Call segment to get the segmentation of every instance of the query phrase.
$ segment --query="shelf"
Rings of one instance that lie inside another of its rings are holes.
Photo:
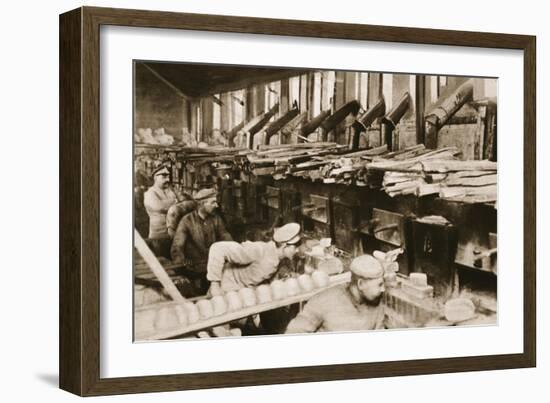
[[[237,311],[231,312],[204,320],[188,325],[167,330],[157,331],[153,333],[143,334],[136,334],[136,342],[156,340],[160,340],[197,332],[201,330],[210,328],[228,323],[243,318],[267,311],[279,308],[308,300],[317,294],[337,285],[344,284],[350,281],[350,273],[348,272],[330,276],[330,284],[326,287],[321,288],[294,296],[254,306],[241,309]],[[176,305],[176,302],[164,302],[153,306],[136,308],[136,312],[139,311],[158,308],[158,309]]]

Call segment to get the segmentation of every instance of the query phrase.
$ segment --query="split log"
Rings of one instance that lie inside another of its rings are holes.
[[[315,148],[319,148],[334,147],[339,145],[334,142],[318,142],[316,143],[306,143],[294,144],[272,145],[264,145],[260,146],[259,151],[254,152],[257,155],[262,155],[266,153],[280,151],[284,150],[301,149]]]
[[[440,193],[440,197],[445,198],[449,197],[466,196],[476,196],[480,195],[489,196],[497,196],[497,185],[489,185],[487,186],[469,187],[441,187]]]
[[[401,161],[390,160],[388,161],[383,159],[372,163],[367,166],[367,169],[388,170],[397,170],[426,171],[423,165],[424,161],[432,159],[441,160],[453,160],[458,151],[455,147],[450,147],[429,152],[425,154],[407,160]]]
[[[416,191],[416,195],[419,197],[440,193],[441,185],[442,184],[437,183],[427,184],[429,183],[425,183],[420,185],[419,185]]]
[[[387,145],[383,145],[381,146],[369,149],[345,154],[346,157],[364,157],[364,158],[377,156],[385,154],[387,151]]]
[[[444,161],[435,160],[431,161],[425,161],[421,162],[424,172],[441,172],[464,171],[479,171],[483,170],[496,171],[497,169],[497,163],[495,162],[483,160],[481,161]]]
[[[443,182],[447,186],[481,186],[492,185],[497,183],[497,174],[490,174],[492,175],[487,175],[475,177],[455,178],[450,179],[448,178]]]

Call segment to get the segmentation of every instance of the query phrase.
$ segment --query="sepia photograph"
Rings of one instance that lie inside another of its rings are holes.
[[[134,342],[335,332],[368,332],[445,327],[497,325],[497,140],[498,78],[396,72],[307,69],[282,66],[256,66],[188,63],[152,60],[133,60],[133,139],[127,146],[133,148],[133,300]]]

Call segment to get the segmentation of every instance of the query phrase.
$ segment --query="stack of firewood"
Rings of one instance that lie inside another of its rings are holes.
[[[492,203],[496,201],[497,193],[497,163],[489,161],[462,161],[458,159],[460,153],[456,147],[450,147],[434,150],[428,149],[423,145],[416,145],[398,151],[388,152],[386,145],[366,150],[352,151],[346,146],[331,142],[319,142],[279,145],[262,145],[256,150],[217,147],[197,148],[171,146],[168,151],[177,155],[177,159],[186,161],[186,170],[190,170],[194,167],[206,165],[217,170],[226,171],[234,168],[255,176],[270,176],[277,180],[290,176],[298,177],[321,182],[382,188],[390,197],[411,194],[419,197],[436,194],[444,199],[470,203]],[[159,152],[154,146],[147,146],[140,148],[141,153]]]
[[[410,165],[398,163],[392,167],[386,163],[382,186],[386,193],[393,197],[398,195],[413,194],[419,197],[429,195],[436,194],[443,199],[468,203],[492,203],[497,201],[497,163],[489,161],[462,161],[451,158],[445,153],[440,154],[432,154],[436,158],[421,159]]]
[[[257,176],[267,175],[271,175],[276,179],[281,179],[290,174],[294,174],[298,172],[314,170],[326,164],[328,159],[322,158],[331,154],[337,154],[346,147],[335,143],[325,142],[319,143],[308,143],[287,145],[269,146],[260,146],[260,150],[251,152],[247,155],[246,160],[242,160],[242,168]]]

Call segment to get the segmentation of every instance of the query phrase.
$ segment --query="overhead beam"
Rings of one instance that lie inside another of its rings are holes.
[[[183,93],[180,89],[175,86],[169,81],[154,69],[145,63],[143,63],[143,66],[162,82],[170,88],[178,95],[184,99],[188,100],[192,98],[188,96]]]

